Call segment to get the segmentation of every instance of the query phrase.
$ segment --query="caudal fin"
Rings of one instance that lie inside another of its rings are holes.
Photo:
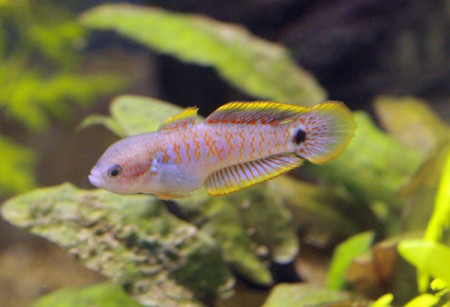
[[[296,122],[297,126],[293,138],[294,152],[303,158],[313,163],[318,164],[325,163],[338,157],[347,146],[354,135],[356,126],[352,113],[343,103],[336,101],[328,101],[315,106],[305,113],[300,116]]]

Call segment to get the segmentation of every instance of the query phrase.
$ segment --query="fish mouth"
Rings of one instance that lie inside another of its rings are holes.
[[[90,182],[90,183],[96,187],[102,187],[102,181],[100,174],[99,174],[96,172],[91,171],[90,176],[89,174],[88,178]]]

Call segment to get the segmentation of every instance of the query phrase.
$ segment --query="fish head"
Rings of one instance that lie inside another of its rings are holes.
[[[119,194],[134,194],[143,192],[144,186],[148,184],[150,174],[149,170],[152,159],[151,153],[146,150],[146,146],[139,146],[140,141],[135,138],[131,137],[117,142],[109,147],[101,157],[92,169],[88,178],[92,185]]]

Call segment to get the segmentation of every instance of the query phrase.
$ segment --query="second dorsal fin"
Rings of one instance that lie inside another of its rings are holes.
[[[194,125],[196,118],[198,108],[194,107],[191,107],[186,109],[182,112],[178,114],[171,117],[162,123],[159,128],[158,131],[175,129],[181,128],[185,128]]]
[[[290,121],[294,118],[307,111],[307,108],[283,103],[258,101],[259,102],[233,102],[225,104],[214,112],[206,119],[205,123],[210,124],[219,124],[223,123],[240,124],[269,124],[274,125],[286,123]]]

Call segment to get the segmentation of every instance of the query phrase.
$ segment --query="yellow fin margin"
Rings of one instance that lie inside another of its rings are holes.
[[[196,118],[198,110],[198,108],[194,107],[191,107],[187,108],[182,112],[178,114],[171,117],[162,123],[159,128],[158,131],[175,129],[180,128],[185,128],[194,125]]]
[[[281,124],[286,123],[308,110],[309,109],[297,106],[283,103],[273,102],[258,101],[256,102],[231,102],[224,105],[211,114],[204,123],[211,124],[225,123],[238,124]]]
[[[222,169],[215,172],[208,177],[205,184],[207,193],[212,196],[218,196],[228,194],[256,184],[270,179],[280,175],[300,166],[304,160],[293,154],[282,154],[280,155],[276,155],[231,166]]]
[[[315,164],[322,164],[332,160],[338,157],[348,145],[355,133],[356,124],[351,111],[341,102],[337,101],[328,101],[317,105],[312,108],[306,113],[299,118],[300,123],[304,126],[306,133],[306,140],[293,150],[300,156]]]

